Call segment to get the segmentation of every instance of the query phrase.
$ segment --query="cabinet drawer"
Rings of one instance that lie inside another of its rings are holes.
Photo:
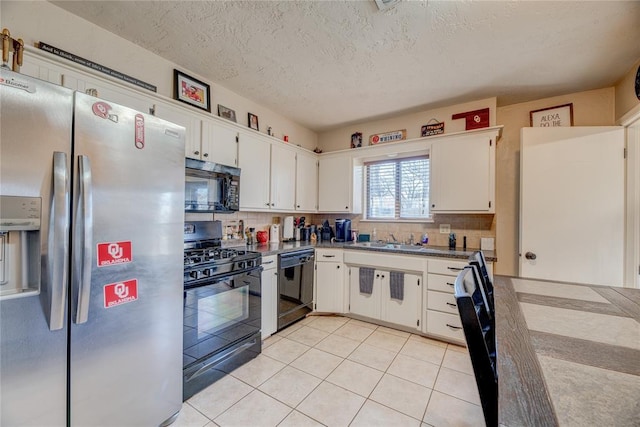
[[[442,274],[446,275],[457,276],[461,269],[468,265],[468,261],[464,260],[464,261],[445,259],[440,260],[430,259],[428,266],[428,272],[431,273]]]
[[[427,284],[427,288],[431,290],[437,290],[435,291],[445,292],[453,294],[454,290],[454,286],[455,276],[442,275],[438,274],[428,274]]]
[[[458,310],[455,298],[453,294],[433,291],[427,291],[427,306],[428,310],[435,310],[449,313],[453,314],[458,315]]]
[[[343,249],[316,249],[315,258],[316,262],[343,262]]]
[[[465,342],[464,334],[459,316],[457,315],[428,310],[427,313],[427,332],[433,334],[443,336],[457,341],[461,343]]]
[[[263,256],[262,259],[262,265],[264,270],[269,270],[277,268],[277,255],[272,255],[268,256]]]

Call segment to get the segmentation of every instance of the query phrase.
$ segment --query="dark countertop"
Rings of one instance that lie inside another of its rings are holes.
[[[264,256],[275,255],[302,249],[315,248],[341,249],[352,250],[361,250],[418,256],[423,256],[462,259],[467,260],[472,254],[477,249],[469,248],[465,251],[461,250],[450,250],[445,246],[430,246],[422,247],[417,245],[413,246],[405,245],[394,245],[402,247],[391,247],[388,245],[380,246],[378,245],[372,246],[367,242],[352,243],[352,242],[345,243],[339,242],[332,243],[328,242],[322,242],[314,244],[307,242],[295,241],[291,242],[269,243],[253,245],[248,245],[247,249],[261,253]],[[494,262],[498,260],[495,251],[483,251],[485,257],[488,262]]]

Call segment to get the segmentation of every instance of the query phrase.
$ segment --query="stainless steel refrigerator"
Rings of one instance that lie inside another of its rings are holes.
[[[15,426],[158,426],[178,414],[182,401],[182,333],[184,161],[184,128],[121,106],[3,69],[0,81],[0,425]]]

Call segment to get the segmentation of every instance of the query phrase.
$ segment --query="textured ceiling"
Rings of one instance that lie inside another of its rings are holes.
[[[499,106],[572,92],[610,86],[623,76],[640,56],[640,1],[523,1],[401,1],[391,8],[380,12],[373,1],[57,1],[53,3],[243,96],[284,115],[315,131],[321,131],[359,121],[488,97],[497,96]]]

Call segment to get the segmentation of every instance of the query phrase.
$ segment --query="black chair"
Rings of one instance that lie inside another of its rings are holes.
[[[498,390],[496,360],[495,328],[493,320],[489,317],[483,289],[475,274],[473,266],[466,266],[458,275],[454,284],[454,292],[470,357],[472,364],[481,402],[486,425],[489,427],[498,426]]]
[[[486,295],[490,313],[491,313],[491,317],[494,317],[495,309],[494,303],[493,288],[493,284],[488,272],[486,260],[482,251],[475,251],[469,259],[469,264],[475,266],[478,271],[482,286]]]

